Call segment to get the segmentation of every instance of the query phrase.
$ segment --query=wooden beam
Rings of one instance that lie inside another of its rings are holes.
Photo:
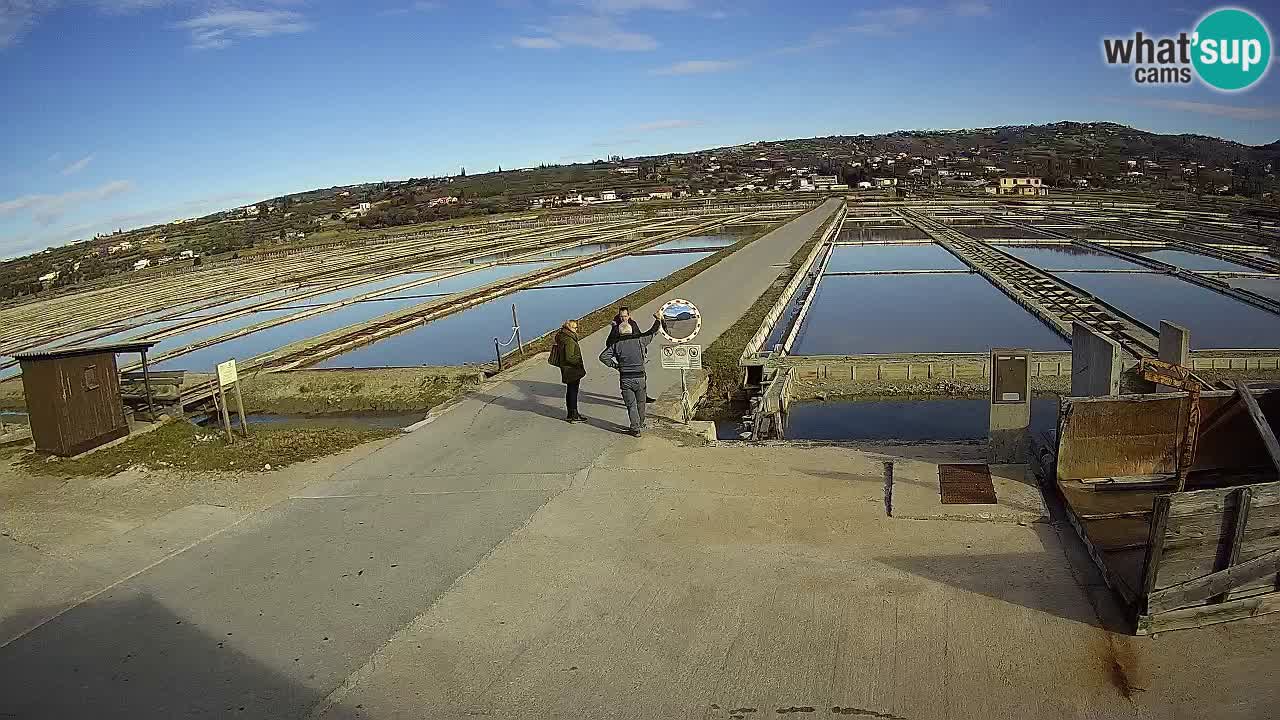
[[[1243,584],[1280,571],[1280,548],[1226,569],[1151,593],[1147,599],[1148,613],[1156,613],[1183,607],[1224,593]]]
[[[1236,511],[1233,518],[1230,543],[1226,555],[1215,569],[1224,570],[1236,565],[1239,559],[1240,551],[1244,537],[1244,533],[1248,520],[1252,496],[1252,488],[1244,487],[1236,492]],[[1230,592],[1225,592],[1211,599],[1212,603],[1224,602],[1229,599]]]
[[[1276,437],[1251,390],[1241,380],[1235,380],[1233,385],[1243,401],[1247,410],[1255,425],[1274,466],[1280,472],[1280,441]]]
[[[1244,405],[1240,402],[1241,396],[1237,393],[1231,396],[1227,401],[1222,404],[1207,418],[1203,421],[1200,433],[1202,438],[1212,431],[1244,409]]]
[[[1148,539],[1148,549],[1143,569],[1140,592],[1140,597],[1149,597],[1154,591],[1161,556],[1163,549],[1165,533],[1169,517],[1170,503],[1170,495],[1158,495],[1153,501],[1153,512]]]

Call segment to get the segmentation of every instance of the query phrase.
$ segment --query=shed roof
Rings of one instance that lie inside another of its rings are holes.
[[[95,345],[86,345],[36,350],[17,353],[13,356],[19,360],[49,360],[67,357],[106,353],[127,353],[142,352],[148,350],[159,341],[136,341],[130,342]]]

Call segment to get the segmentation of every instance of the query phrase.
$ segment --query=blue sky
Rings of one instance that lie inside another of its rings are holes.
[[[1032,3],[973,0],[902,2],[771,2],[761,0],[241,0],[0,0],[0,256],[12,256],[106,231],[196,215],[289,192],[341,184],[513,167],[695,149],[761,139],[883,132],[904,128],[956,128],[1072,120],[1110,120],[1160,132],[1198,132],[1256,144],[1280,140],[1280,96],[1275,72],[1246,92],[1223,95],[1200,86],[1137,87],[1126,70],[1103,65],[1100,38],[1134,32],[1172,34],[1189,28],[1215,4],[1113,2]],[[1280,13],[1255,5],[1264,20]]]

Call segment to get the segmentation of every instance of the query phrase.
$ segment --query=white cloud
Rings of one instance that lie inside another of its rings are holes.
[[[838,44],[849,34],[893,37],[919,27],[937,27],[949,20],[964,17],[977,17],[989,15],[992,11],[990,3],[985,0],[958,0],[940,8],[927,9],[911,5],[902,5],[857,12],[855,23],[814,31],[806,42],[773,50],[769,54],[778,55],[811,51]]]
[[[662,130],[679,129],[699,126],[701,122],[684,119],[668,119],[644,123],[626,128],[628,131],[643,132],[650,132]]]
[[[591,10],[601,13],[620,14],[633,11],[644,10],[681,11],[691,9],[694,4],[689,0],[580,0],[579,4]]]
[[[576,46],[619,51],[645,51],[654,49],[659,45],[651,35],[623,30],[611,17],[601,16],[574,15],[554,17],[546,27],[538,28],[539,35],[516,38],[514,44],[522,48],[545,49],[564,46]]]
[[[134,185],[131,181],[116,180],[94,188],[57,194],[31,194],[5,201],[0,201],[0,217],[25,213],[29,214],[36,223],[46,226],[51,225],[67,213],[86,203],[101,201],[134,190]]]
[[[12,235],[0,241],[0,257],[11,258],[33,251],[91,238],[96,234],[110,232],[120,228],[136,228],[168,222],[181,218],[202,216],[226,208],[261,199],[262,195],[252,195],[244,193],[229,193],[182,202],[171,206],[139,212],[115,214],[96,221],[52,229],[44,232]]]
[[[990,3],[983,0],[963,0],[952,4],[951,9],[956,15],[968,17],[977,17],[990,15],[992,11]]]
[[[512,40],[512,44],[518,47],[528,49],[557,49],[563,46],[558,41],[549,37],[517,37]]]
[[[38,18],[55,7],[56,0],[0,0],[0,49],[8,47],[18,42],[35,23]]]
[[[1263,120],[1280,119],[1280,107],[1252,107],[1192,101],[1156,99],[1127,99],[1140,105],[1150,107],[1181,112],[1190,112],[1239,120],[1254,121]]]
[[[178,23],[177,27],[191,31],[191,47],[195,49],[222,49],[232,44],[238,39],[304,32],[312,28],[298,12],[278,10],[221,9],[208,11],[189,20]]]
[[[860,22],[843,28],[847,32],[880,35],[889,35],[897,33],[907,27],[919,24],[927,18],[928,14],[921,8],[906,6],[899,6],[876,10],[866,10],[858,13]]]
[[[72,175],[81,171],[93,161],[95,154],[92,153],[72,163],[62,170],[62,175],[67,176]]]
[[[679,62],[649,71],[655,75],[665,75],[670,76],[700,74],[723,72],[735,69],[742,65],[741,61],[723,60],[690,60]]]
[[[377,14],[384,16],[401,15],[418,12],[427,12],[437,10],[442,8],[443,4],[434,0],[418,0],[408,5],[385,9]]]

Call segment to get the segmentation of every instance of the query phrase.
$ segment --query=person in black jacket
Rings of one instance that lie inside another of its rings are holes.
[[[586,374],[585,366],[581,353],[577,331],[578,325],[576,320],[567,320],[554,337],[550,360],[561,369],[562,381],[566,386],[566,395],[567,421],[573,423],[586,421],[578,412],[578,396],[581,381]]]
[[[629,334],[640,335],[640,329],[638,324],[630,318],[630,309],[625,306],[619,308],[611,325],[610,333],[606,341],[606,347],[611,347],[621,336],[620,331],[623,325],[629,326]]]

